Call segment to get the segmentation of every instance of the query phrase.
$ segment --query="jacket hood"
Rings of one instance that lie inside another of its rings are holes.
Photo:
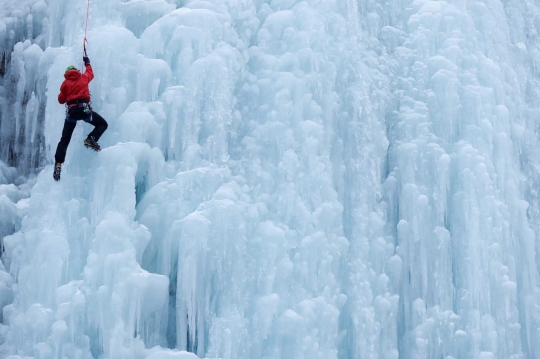
[[[75,69],[74,69],[67,71],[64,75],[65,79],[70,80],[76,80],[80,78],[81,77],[81,73],[77,70]]]

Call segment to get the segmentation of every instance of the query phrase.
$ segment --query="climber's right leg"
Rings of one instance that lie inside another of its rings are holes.
[[[91,124],[95,127],[94,129],[88,136],[84,141],[85,146],[92,149],[96,151],[100,151],[101,149],[97,141],[99,140],[102,135],[106,130],[108,126],[107,122],[96,112],[92,111],[92,116],[90,117],[90,121],[86,121]]]

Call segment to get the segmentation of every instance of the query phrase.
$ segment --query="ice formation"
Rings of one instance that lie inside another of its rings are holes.
[[[537,137],[540,87],[539,5],[531,0],[372,0],[91,0],[88,48],[96,76],[91,86],[94,109],[110,123],[98,155],[80,145],[90,126],[81,122],[75,131],[60,182],[53,182],[51,164],[64,120],[64,108],[55,101],[67,65],[81,65],[86,0],[2,0],[0,11],[0,232],[3,248],[0,269],[0,358],[159,359],[219,358],[268,359],[421,359],[425,358],[540,359],[540,142]]]

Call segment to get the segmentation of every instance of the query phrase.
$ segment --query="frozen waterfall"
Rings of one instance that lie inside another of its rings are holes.
[[[540,2],[526,0],[91,0],[87,49],[97,78],[90,85],[94,109],[108,121],[110,127],[100,141],[103,151],[95,154],[81,145],[91,126],[81,122],[76,126],[59,184],[52,179],[52,159],[62,131],[65,108],[56,102],[64,71],[69,64],[80,67],[87,0],[0,0],[0,304],[0,359],[85,359],[533,359],[540,358]]]

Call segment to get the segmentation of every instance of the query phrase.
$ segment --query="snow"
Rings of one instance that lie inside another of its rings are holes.
[[[97,154],[80,145],[92,126],[80,122],[73,135],[59,184],[51,179],[53,156],[61,134],[65,110],[56,99],[66,66],[80,66],[86,3],[61,0],[6,0],[0,6],[0,241],[5,250],[0,257],[0,358],[161,359],[218,358],[386,358],[477,358],[520,359],[540,357],[540,204],[538,197],[540,158],[537,119],[539,115],[538,6],[531,1],[470,0],[359,1],[137,0],[91,0],[87,49],[97,78],[90,85],[94,109],[110,123]]]

